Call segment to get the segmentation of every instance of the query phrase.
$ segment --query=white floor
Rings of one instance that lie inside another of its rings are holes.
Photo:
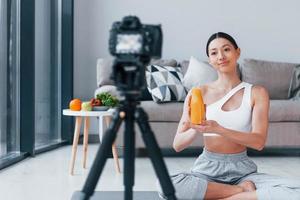
[[[75,165],[75,175],[71,176],[68,172],[71,152],[71,146],[66,146],[50,152],[39,155],[34,158],[29,158],[15,165],[0,171],[0,200],[66,200],[71,198],[72,194],[75,190],[81,190],[92,163],[98,145],[89,145],[88,169],[82,169],[82,147],[80,144],[77,154],[77,159]],[[253,159],[259,167],[259,171],[282,176],[296,178],[300,178],[300,157],[253,157]],[[155,187],[156,177],[151,163],[148,158],[137,158],[136,161],[135,185],[134,190],[139,191],[154,191]],[[123,174],[117,174],[114,169],[113,160],[109,158],[96,190],[123,190]],[[192,165],[195,158],[165,158],[170,174],[189,169]],[[122,167],[122,159],[120,161]]]

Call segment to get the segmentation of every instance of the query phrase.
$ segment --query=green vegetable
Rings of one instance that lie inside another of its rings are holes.
[[[101,101],[103,106],[115,107],[116,106],[119,104],[119,100],[114,96],[113,96],[109,93],[108,92],[104,92],[104,93],[97,94],[96,97],[98,99]]]

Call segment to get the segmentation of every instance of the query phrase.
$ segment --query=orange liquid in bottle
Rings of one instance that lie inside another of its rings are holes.
[[[205,105],[202,96],[201,90],[198,88],[193,88],[192,91],[192,95],[190,105],[191,110],[190,115],[191,123],[194,124],[201,124],[202,121],[205,120],[206,116]]]

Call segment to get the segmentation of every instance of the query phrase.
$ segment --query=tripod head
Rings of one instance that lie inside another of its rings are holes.
[[[117,88],[120,92],[123,97],[124,95],[126,99],[133,99],[135,100],[139,98],[143,89],[146,87],[145,72],[145,66],[149,63],[149,59],[147,58],[138,57],[134,59],[117,58],[114,60],[113,67],[113,72],[112,77],[115,82]]]

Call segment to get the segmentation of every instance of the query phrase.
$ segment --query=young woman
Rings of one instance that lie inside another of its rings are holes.
[[[240,50],[234,39],[226,33],[219,32],[212,35],[207,42],[206,51],[210,64],[214,67],[218,74],[218,79],[211,83],[198,87],[201,89],[204,101],[206,105],[206,120],[199,125],[191,124],[189,116],[190,108],[189,104],[191,96],[190,91],[187,96],[184,105],[184,109],[173,144],[174,149],[178,152],[188,147],[197,137],[204,136],[204,146],[203,153],[198,157],[190,171],[191,172],[176,174],[171,177],[175,188],[177,198],[182,199],[217,199],[240,200],[267,200],[300,199],[300,182],[295,180],[288,180],[260,173],[257,173],[257,167],[255,163],[249,159],[246,152],[247,147],[259,150],[263,149],[266,141],[268,129],[269,97],[266,89],[260,86],[255,86],[241,81],[237,72],[237,61],[240,56]]]

